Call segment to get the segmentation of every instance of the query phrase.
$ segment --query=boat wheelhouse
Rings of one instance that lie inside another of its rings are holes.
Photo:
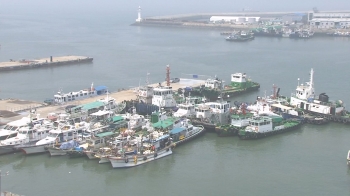
[[[153,93],[152,104],[159,106],[161,108],[163,108],[168,109],[166,108],[172,109],[176,107],[176,102],[173,96],[173,92],[172,87],[168,86],[160,86],[153,88]]]

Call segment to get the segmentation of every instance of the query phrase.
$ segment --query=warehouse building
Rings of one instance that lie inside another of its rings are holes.
[[[335,28],[350,28],[350,13],[348,12],[346,13],[309,13],[309,24],[311,27],[318,28],[326,29]]]
[[[214,16],[210,17],[210,22],[215,23],[223,23],[240,24],[255,24],[259,22],[260,21],[260,17],[253,17],[235,16]]]

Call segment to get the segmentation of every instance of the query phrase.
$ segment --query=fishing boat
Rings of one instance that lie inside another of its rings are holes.
[[[146,123],[145,119],[143,115],[140,115],[136,113],[136,109],[134,106],[132,109],[132,113],[127,113],[121,116],[128,121],[128,124],[129,128],[134,130],[136,129],[140,129],[143,125],[147,124]]]
[[[350,123],[350,116],[349,112],[345,110],[344,102],[340,100],[335,101],[331,101],[326,93],[320,93],[317,100],[315,95],[314,83],[313,78],[314,80],[314,72],[311,68],[310,76],[310,80],[305,85],[301,84],[297,86],[296,91],[290,98],[290,105],[297,108],[301,109],[304,113],[312,115],[317,117],[321,117],[332,121],[346,123]]]
[[[175,127],[174,129],[170,130],[170,136],[173,142],[176,146],[180,144],[188,141],[193,139],[198,136],[204,133],[205,130],[203,126],[202,125],[196,126],[195,126],[191,124],[189,119],[186,119],[182,121],[182,126],[180,127]]]
[[[33,144],[38,141],[46,137],[49,133],[49,132],[53,127],[53,126],[52,122],[47,121],[43,121],[43,123],[41,124],[36,124],[32,126],[26,126],[19,129],[17,135],[14,137],[9,137],[8,139],[1,141],[0,146],[0,156],[1,154],[12,153],[18,151],[18,146],[22,145]]]
[[[172,148],[174,147],[168,134],[164,134],[157,138],[151,138],[148,140],[143,140],[137,143],[135,147],[134,152],[132,155],[127,155],[119,154],[115,156],[108,156],[108,158],[111,163],[113,168],[123,168],[132,167],[147,163],[161,158],[172,154]]]
[[[227,85],[224,86],[223,81],[217,77],[213,78],[209,78],[206,80],[204,85],[197,87],[193,88],[189,91],[186,93],[191,93],[191,95],[197,96],[201,96],[206,97],[208,101],[215,101],[221,98],[226,99],[231,98],[235,95],[241,94],[243,93],[252,91],[257,90],[260,88],[260,84],[256,82],[254,82],[245,74],[247,73],[233,73],[235,74],[231,74],[231,83]]]
[[[285,120],[280,116],[258,116],[249,120],[249,125],[245,128],[240,130],[238,134],[239,138],[242,139],[256,139],[266,137],[272,135],[285,132],[296,129],[297,128],[302,124],[300,120],[296,120],[292,119]]]
[[[232,113],[230,117],[231,117],[231,122],[230,124],[224,125],[216,126],[215,130],[219,137],[236,136],[238,135],[239,130],[244,128],[249,125],[249,123],[250,119],[254,117],[254,113],[248,112],[247,113],[244,109],[242,112],[230,112]]]
[[[50,145],[47,148],[50,154],[50,156],[59,156],[66,155],[67,153],[67,151],[74,149],[81,146],[80,145],[79,142],[73,139],[74,140],[72,140],[58,144],[59,143]]]
[[[97,86],[95,89],[92,83],[90,88],[85,89],[78,91],[66,93],[61,92],[63,91],[56,92],[58,93],[54,95],[54,102],[58,104],[61,104],[73,101],[80,100],[95,96],[100,95],[107,93],[107,87],[105,86]]]
[[[49,148],[46,148],[50,145],[59,145],[64,142],[71,140],[78,137],[79,134],[82,134],[83,131],[86,130],[87,126],[83,123],[79,124],[81,125],[78,124],[75,126],[67,124],[61,125],[60,125],[58,129],[55,129],[50,131],[48,136],[41,140],[40,140],[34,144],[25,145],[21,145],[16,147],[17,148],[24,152],[24,154],[31,154],[47,152]]]
[[[17,135],[18,131],[20,128],[28,126],[31,121],[32,120],[28,117],[23,117],[23,118],[18,120],[12,121],[8,123],[1,129],[0,130],[0,141],[14,137]]]
[[[85,145],[87,147],[83,147],[86,149],[80,149],[82,148],[75,149],[68,151],[67,152],[68,156],[72,157],[76,157],[85,156],[85,155],[90,159],[96,159],[95,155],[99,149],[104,147],[107,146],[108,140],[111,137],[116,134],[113,132],[104,132],[102,133],[98,133],[86,140]]]
[[[226,40],[226,41],[239,42],[244,42],[254,40],[254,35],[251,33],[243,32],[242,30],[242,32],[235,34],[233,34],[227,37]]]
[[[104,163],[108,163],[111,161],[107,158],[110,156],[116,156],[121,154],[125,155],[129,155],[133,153],[134,151],[133,146],[134,146],[142,140],[142,136],[136,137],[135,135],[135,131],[130,129],[123,129],[125,130],[121,130],[120,134],[116,137],[110,141],[108,143],[105,147],[102,147],[97,150],[94,155],[96,158],[100,159],[99,162],[100,164]]]
[[[350,165],[350,151],[349,149],[347,156],[347,165]]]
[[[173,116],[181,118],[181,117],[190,118],[195,116],[196,115],[195,106],[194,104],[190,102],[190,96],[184,103],[180,103],[177,105],[178,109],[173,115]]]

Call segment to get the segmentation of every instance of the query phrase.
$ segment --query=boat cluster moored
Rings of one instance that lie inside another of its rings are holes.
[[[296,91],[290,98],[279,95],[279,89],[274,85],[272,96],[258,97],[253,104],[234,102],[233,106],[223,98],[231,98],[235,94],[258,89],[261,85],[248,79],[245,73],[231,74],[231,84],[224,86],[223,81],[218,79],[207,79],[204,85],[198,88],[184,89],[174,92],[170,86],[164,86],[139,88],[139,98],[146,103],[157,105],[158,109],[145,116],[138,113],[136,106],[128,109],[125,102],[118,103],[106,93],[106,98],[85,104],[66,107],[66,113],[51,113],[45,118],[39,118],[38,114],[32,113],[27,117],[8,123],[0,132],[0,154],[4,154],[19,151],[28,154],[48,153],[52,156],[87,157],[91,159],[98,159],[100,163],[111,163],[112,168],[131,167],[143,164],[172,154],[175,146],[191,140],[207,132],[216,132],[220,137],[227,136],[237,136],[241,139],[257,139],[297,129],[304,123],[317,124],[323,124],[332,121],[344,123],[350,122],[350,114],[346,111],[342,100],[330,101],[328,95],[321,93],[317,99],[315,95],[313,78],[315,74],[311,68],[309,83],[297,85]],[[95,92],[93,85],[89,92]],[[71,100],[62,98],[59,102]]]
[[[331,121],[343,123],[350,123],[350,114],[346,111],[343,103],[341,100],[335,101],[330,101],[328,95],[321,93],[316,99],[313,80],[314,74],[313,69],[311,69],[309,82],[305,84],[297,84],[296,93],[293,93],[290,98],[279,95],[279,90],[274,85],[273,95],[266,97],[258,97],[254,104],[241,103],[235,102],[236,107],[231,110],[229,115],[231,120],[230,124],[224,125],[220,124],[215,127],[218,136],[237,136],[241,139],[256,139],[296,129],[304,123],[319,125],[327,123]]]

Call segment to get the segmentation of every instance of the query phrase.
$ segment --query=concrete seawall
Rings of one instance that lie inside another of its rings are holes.
[[[24,59],[17,61],[11,59],[10,61],[6,62],[0,62],[0,71],[8,71],[15,70],[32,68],[43,67],[52,67],[56,66],[72,64],[85,63],[89,63],[93,61],[93,58],[84,56],[66,56],[54,57],[50,56],[52,57],[39,59],[34,60],[30,60]]]

